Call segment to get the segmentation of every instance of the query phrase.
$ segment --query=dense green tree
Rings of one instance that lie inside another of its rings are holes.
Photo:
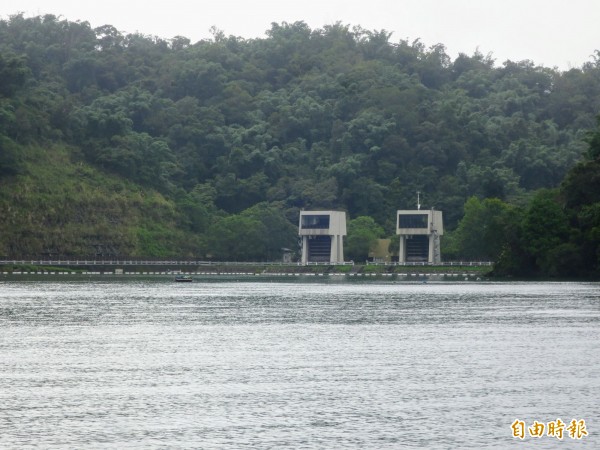
[[[8,52],[4,52],[0,50],[0,96],[7,97],[12,97],[18,89],[22,87],[29,73],[25,58],[22,56],[17,56]]]
[[[543,272],[555,275],[556,258],[553,257],[553,252],[563,243],[568,242],[571,230],[568,217],[556,198],[558,192],[554,191],[540,190],[534,196],[523,219],[522,240],[525,251],[536,259],[536,264]]]
[[[267,252],[267,244],[268,236],[267,229],[263,223],[256,218],[240,215],[231,215],[220,219],[214,222],[210,227],[207,234],[209,244],[207,248],[207,256],[216,260],[223,261],[259,261],[266,260]]]
[[[521,215],[513,217],[505,226],[505,242],[495,270],[500,275],[534,276],[557,277],[575,276],[586,272],[581,244],[581,231],[572,225],[569,213],[565,208],[557,190],[539,190]]]
[[[452,259],[497,261],[507,241],[506,231],[507,225],[514,213],[514,208],[496,198],[488,198],[481,200],[476,197],[472,197],[464,204],[464,215],[454,232],[443,238],[451,242],[445,244],[444,255]]]
[[[345,246],[345,252],[346,258],[358,262],[367,261],[369,251],[376,245],[376,241],[384,236],[384,231],[382,227],[377,224],[373,218],[366,216],[361,216],[349,221],[346,241]]]
[[[256,220],[262,223],[266,231],[266,236],[262,237],[265,241],[265,253],[263,256],[268,260],[273,261],[280,260],[282,256],[284,247],[295,252],[297,246],[298,234],[297,226],[292,224],[285,216],[281,209],[281,205],[271,204],[264,202],[255,204],[255,205],[243,211],[240,215],[246,217]]]
[[[564,197],[565,204],[574,217],[572,221],[574,225],[580,233],[579,238],[576,242],[579,244],[579,254],[583,268],[582,272],[593,273],[600,268],[600,118],[598,126],[588,134],[587,140],[589,147],[587,154],[587,160],[581,162],[568,172],[561,186],[561,192]]]

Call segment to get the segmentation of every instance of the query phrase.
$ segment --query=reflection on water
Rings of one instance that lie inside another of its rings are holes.
[[[584,419],[589,433],[579,444],[585,448],[598,448],[600,424],[600,288],[593,283],[405,283],[201,282],[178,284],[167,281],[0,281],[0,447],[91,448],[417,448],[529,448],[535,438],[512,439],[510,424],[518,418],[527,422]],[[544,437],[534,441],[537,448],[570,448],[576,441]]]

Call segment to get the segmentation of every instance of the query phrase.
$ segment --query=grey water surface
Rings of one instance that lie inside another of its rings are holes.
[[[450,449],[513,448],[600,448],[600,285],[595,283],[389,282],[311,281],[197,280],[193,283],[175,283],[170,279],[113,279],[76,280],[0,280],[0,448],[338,448],[371,449],[414,448]],[[559,419],[566,423],[584,419],[588,435],[577,441],[566,434],[561,442],[553,436],[513,438],[511,426],[514,420],[545,423]]]

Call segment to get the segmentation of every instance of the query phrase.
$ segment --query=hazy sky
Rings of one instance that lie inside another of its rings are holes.
[[[168,39],[178,35],[188,37],[194,42],[211,36],[209,30],[213,25],[227,34],[247,38],[264,37],[272,22],[287,22],[304,21],[313,29],[337,22],[361,27],[370,30],[385,30],[393,32],[392,41],[420,39],[427,47],[441,42],[446,46],[448,54],[454,59],[459,52],[471,54],[477,49],[484,54],[491,53],[497,65],[508,59],[515,61],[529,59],[540,65],[565,69],[577,67],[590,60],[596,49],[600,49],[600,0],[331,0],[254,0],[250,1],[228,0],[95,0],[0,0],[0,16],[4,19],[20,11],[28,16],[52,13],[73,21],[89,21],[92,27],[109,24],[124,32],[138,32]]]

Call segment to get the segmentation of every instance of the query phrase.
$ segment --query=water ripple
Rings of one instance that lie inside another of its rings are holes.
[[[591,434],[579,444],[587,449],[600,446],[596,432],[600,423],[600,288],[594,283],[404,283],[200,282],[181,285],[168,282],[103,280],[80,282],[0,282],[0,447],[5,448],[410,448],[500,448],[532,444],[513,440],[509,426],[516,417],[526,421],[585,419]],[[570,439],[561,442],[545,437],[535,443],[544,448],[569,448]]]

